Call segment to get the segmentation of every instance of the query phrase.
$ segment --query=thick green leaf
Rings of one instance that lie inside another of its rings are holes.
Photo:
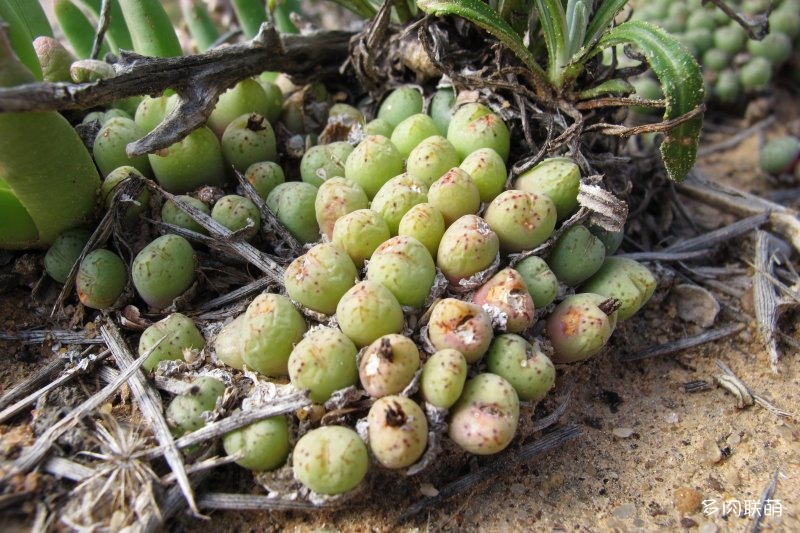
[[[542,27],[548,54],[548,77],[556,86],[560,86],[559,81],[564,64],[563,59],[567,45],[567,30],[566,17],[563,6],[560,0],[535,0],[536,9],[539,13],[539,20]]]
[[[664,120],[675,119],[703,105],[704,91],[700,68],[688,49],[673,37],[654,25],[640,21],[631,21],[621,24],[607,33],[599,41],[593,53],[599,53],[605,48],[627,43],[635,45],[643,54],[651,69],[660,81],[665,96],[666,104]],[[669,177],[673,180],[678,181],[684,178],[695,164],[700,131],[702,127],[703,119],[702,114],[677,126],[666,133],[664,141],[661,146],[661,152]]]
[[[609,30],[614,19],[621,10],[630,0],[604,0],[598,8],[592,15],[586,34],[585,43],[586,48],[590,49],[605,32]]]
[[[371,19],[376,15],[377,11],[367,0],[333,0],[334,2],[365,19]]]
[[[525,46],[522,40],[512,27],[501,18],[487,4],[480,0],[418,0],[418,7],[424,12],[438,16],[455,15],[466,19],[480,27],[495,37],[514,52],[525,64],[530,70],[543,74],[541,67],[537,64],[534,56]]]

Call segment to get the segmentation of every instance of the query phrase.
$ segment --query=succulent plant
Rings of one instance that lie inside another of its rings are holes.
[[[791,38],[786,34],[771,28],[771,30],[761,41],[751,40],[747,40],[747,48],[749,52],[755,56],[765,57],[774,66],[779,66],[786,62],[791,56],[793,51],[793,46]]]
[[[428,202],[417,204],[407,211],[402,217],[398,226],[398,235],[413,237],[425,246],[430,253],[432,257],[436,257],[439,245],[445,230],[445,226],[444,219],[440,211]]]
[[[123,261],[117,254],[105,249],[97,249],[87,254],[81,262],[77,272],[75,283],[78,296],[83,305],[96,309],[105,309],[112,306],[122,294],[128,279],[127,270]]]
[[[148,372],[156,368],[159,362],[166,360],[183,360],[187,350],[202,350],[205,346],[205,339],[193,321],[185,315],[178,313],[172,313],[165,318],[148,327],[141,335],[138,346],[138,352],[140,356],[152,349],[152,353],[147,357],[142,366]],[[163,341],[156,345],[163,337]]]
[[[357,350],[352,341],[338,329],[325,327],[310,330],[291,352],[288,363],[289,375],[292,385],[301,390],[308,390],[310,399],[316,403],[323,403],[328,400],[333,392],[354,385],[358,382],[358,370],[356,362]]]
[[[731,54],[735,54],[744,49],[747,37],[743,28],[737,22],[732,22],[727,26],[717,28],[714,33],[714,46],[719,49]]]
[[[195,278],[195,263],[194,252],[189,242],[181,236],[167,234],[155,239],[139,252],[134,259],[131,268],[133,284],[138,294],[153,308],[162,309],[172,304],[173,300],[183,294],[192,284]]]
[[[482,373],[467,381],[461,397],[451,410],[449,425],[449,436],[458,445],[470,453],[478,455],[487,455],[500,452],[509,445],[517,430],[519,415],[519,399],[514,388],[506,379],[492,373]]]
[[[738,99],[742,92],[741,84],[737,73],[731,69],[723,69],[718,75],[713,87],[713,93],[721,102],[729,104],[733,103]]]
[[[405,468],[417,462],[424,452],[427,445],[428,433],[428,424],[424,413],[418,404],[409,398],[401,396],[394,395],[380,398],[371,407],[367,418],[368,424],[369,446],[375,459],[383,466],[390,469]]]
[[[797,164],[800,157],[800,139],[793,136],[783,136],[771,140],[764,144],[759,153],[758,165],[761,170],[767,174],[778,175],[783,173],[792,171],[793,166]]]
[[[559,157],[546,159],[528,171],[520,175],[514,182],[514,188],[533,193],[546,195],[551,199],[556,209],[556,215],[559,220],[567,217],[578,205],[577,199],[581,176],[579,167],[575,162],[568,158]]]
[[[399,303],[393,294],[381,284],[369,280],[365,280],[357,284],[345,293],[337,305],[336,318],[341,329],[359,348],[370,344],[381,336],[402,331],[404,324],[403,312]]]
[[[593,293],[618,300],[620,304],[618,311],[618,320],[625,320],[637,312],[652,296],[657,285],[655,277],[645,266],[631,259],[619,257],[607,257],[602,266],[592,277],[581,286],[581,292]]]
[[[365,391],[373,398],[377,398],[400,393],[410,384],[420,365],[420,355],[415,343],[409,338],[399,334],[392,333],[380,337],[371,343],[362,354],[359,364],[358,371],[361,384]]]
[[[268,107],[262,110],[262,114],[271,124],[275,124],[279,119],[284,99],[282,92],[276,83],[275,83],[260,76],[255,78],[256,80],[262,88],[267,98]]]
[[[390,138],[394,127],[385,120],[380,118],[376,118],[366,123],[363,130],[365,135],[378,135]]]
[[[346,252],[334,243],[321,243],[314,246],[303,255],[295,259],[286,269],[284,275],[284,282],[287,293],[293,300],[314,311],[328,315],[335,313],[337,304],[341,298],[357,281],[358,273],[354,264]]]
[[[396,236],[382,243],[373,253],[367,267],[366,278],[380,283],[390,290],[401,305],[419,308],[423,306],[433,285],[436,275],[436,268],[432,257],[426,247],[413,237],[403,236]]]
[[[270,208],[277,218],[289,231],[295,238],[304,243],[310,243],[319,240],[319,227],[316,221],[315,202],[318,189],[310,184],[302,182],[286,182],[276,186],[269,194],[266,200],[266,204]]]
[[[369,200],[362,187],[355,182],[342,177],[334,177],[327,180],[320,186],[315,199],[315,216],[320,229],[320,233],[331,240],[336,220],[349,213],[361,209],[367,209],[369,205]]]
[[[242,358],[243,326],[245,322],[245,315],[241,314],[223,327],[217,335],[214,344],[214,351],[217,359],[229,366],[238,370],[243,370],[244,366],[244,362]]]
[[[275,161],[277,157],[276,137],[272,126],[264,116],[257,113],[248,113],[233,119],[225,129],[221,139],[221,149],[226,162],[240,172],[244,172],[253,164],[264,161]]]
[[[245,172],[245,179],[253,186],[260,197],[266,199],[271,191],[278,185],[285,182],[285,175],[283,170],[278,164],[273,161],[260,161],[250,165]]]
[[[44,267],[49,276],[59,283],[65,283],[69,273],[79,257],[90,237],[91,233],[86,228],[74,228],[65,231],[60,234],[55,239],[45,255],[44,260]]]
[[[429,187],[450,169],[458,166],[461,160],[452,144],[444,137],[440,135],[434,135],[424,139],[411,151],[407,158],[406,165],[407,173],[419,179]]]
[[[408,158],[410,153],[425,139],[429,137],[439,135],[439,131],[435,123],[431,117],[423,113],[419,113],[410,116],[402,121],[394,127],[390,139],[397,149],[403,158]]]
[[[219,199],[215,204],[211,212],[211,217],[231,231],[234,232],[250,226],[242,237],[246,240],[250,240],[258,234],[261,226],[261,217],[258,207],[249,199],[245,197],[237,195],[226,195]]]
[[[453,298],[445,298],[435,303],[432,309],[428,325],[428,335],[431,343],[437,350],[452,349],[458,350],[470,364],[475,363],[481,359],[491,343],[493,336],[492,322],[487,312],[477,305]]]
[[[499,271],[475,292],[472,299],[474,303],[480,306],[489,306],[505,314],[506,318],[505,330],[514,333],[521,333],[533,325],[535,316],[533,299],[529,293],[523,277],[515,270],[509,267]]]
[[[250,470],[263,471],[273,470],[281,466],[285,463],[290,451],[290,437],[288,423],[285,416],[276,416],[257,421],[240,429],[232,431],[223,437],[223,446],[227,455],[243,454],[241,458],[235,461],[241,466]]]
[[[585,360],[600,351],[612,334],[617,320],[616,310],[618,303],[612,299],[592,293],[579,293],[568,297],[558,304],[546,320],[546,330],[554,349],[553,363],[571,363]]]
[[[492,148],[506,161],[509,155],[510,147],[510,136],[509,131],[503,120],[486,106],[479,103],[470,103],[458,108],[453,115],[448,127],[447,137],[456,149],[459,155],[463,159],[476,150],[482,148]]]
[[[32,43],[42,69],[43,81],[52,82],[70,82],[70,65],[76,60],[75,56],[64,47],[60,41],[50,36],[43,35],[35,38]]]
[[[515,265],[514,269],[521,275],[532,298],[536,309],[544,308],[554,300],[558,291],[558,281],[556,277],[543,259],[537,256],[529,256]]]
[[[161,212],[161,218],[162,222],[171,224],[202,234],[208,234],[207,230],[191,217],[177,206],[173,201],[168,200],[163,204]],[[177,198],[208,215],[211,215],[211,209],[207,204],[196,198],[185,195],[179,195]]]
[[[365,118],[362,112],[357,108],[351,105],[344,103],[335,103],[330,108],[328,112],[328,123],[338,123],[348,125],[365,124]]]
[[[269,377],[287,376],[288,372],[288,361],[295,344],[301,340],[307,329],[306,321],[287,297],[269,293],[262,293],[251,302],[244,314],[245,318],[240,327],[240,333],[242,337],[242,360],[249,367]]]
[[[607,256],[613,255],[619,248],[624,238],[624,230],[616,231],[610,231],[596,224],[590,224],[588,227],[589,231],[602,242],[605,248],[606,257]]]
[[[598,271],[602,265],[605,258],[605,245],[585,227],[580,225],[575,225],[566,230],[559,238],[554,245],[548,260],[549,267],[560,281],[570,286],[577,286]]]
[[[440,408],[446,409],[454,405],[462,393],[467,376],[467,362],[462,353],[454,349],[443,349],[437,351],[425,361],[420,378],[420,394],[425,401]]]
[[[429,113],[437,126],[441,135],[446,135],[450,121],[454,112],[455,102],[455,97],[454,90],[450,87],[444,87],[438,89],[431,100],[429,108]]]
[[[407,118],[422,111],[423,105],[422,94],[416,88],[410,87],[399,87],[388,94],[381,103],[377,114],[377,118],[384,120],[394,129],[401,122]]]
[[[367,447],[355,431],[343,426],[323,426],[310,431],[299,439],[292,453],[292,462],[294,475],[302,484],[317,493],[331,495],[344,493],[358,486],[365,477],[369,467],[369,458]]]
[[[206,411],[212,411],[215,407],[217,398],[225,392],[225,385],[217,379],[209,377],[200,377],[193,382],[191,386],[185,393],[177,395],[170,403],[166,411],[166,419],[172,430],[173,435],[177,438],[205,426],[205,420],[201,414]]]
[[[391,179],[381,187],[373,199],[370,208],[382,216],[386,222],[392,235],[397,235],[400,221],[405,213],[415,205],[427,201],[428,187],[422,181],[407,173],[403,173]]]
[[[334,177],[345,177],[345,162],[350,153],[353,151],[353,147],[347,142],[335,142],[330,144],[312,146],[304,154],[301,160],[300,167],[300,171],[302,180],[315,186],[319,187],[327,180]]]
[[[217,137],[221,138],[227,126],[235,119],[245,114],[256,113],[265,117],[273,112],[274,107],[272,106],[260,84],[252,78],[248,78],[241,81],[220,95],[214,109],[207,120],[207,126],[215,133]]]
[[[146,155],[130,158],[126,152],[126,146],[130,143],[144,137],[145,133],[131,118],[116,117],[107,121],[100,130],[94,140],[93,149],[94,159],[103,176],[107,176],[113,170],[122,166],[133,166],[140,172],[148,177],[153,175],[150,163]]]
[[[157,127],[163,120],[178,104],[178,98],[176,94],[168,95],[156,96],[158,97],[145,96],[138,105],[134,117],[134,121],[144,132],[148,133]]]
[[[500,242],[497,235],[483,219],[475,215],[465,215],[457,220],[447,228],[441,239],[437,253],[437,265],[451,284],[458,285],[461,280],[467,279],[491,266],[495,260],[499,250]]]
[[[105,204],[106,208],[110,208],[114,197],[116,188],[120,185],[127,179],[134,176],[143,179],[146,177],[133,166],[121,166],[108,173],[101,184],[100,192]],[[128,223],[132,223],[136,221],[140,214],[144,213],[148,206],[150,199],[150,193],[148,189],[143,189],[134,202],[127,203],[127,210],[125,211],[124,222]]]
[[[446,226],[450,225],[457,219],[465,215],[477,213],[480,207],[481,198],[477,185],[465,171],[455,166],[446,172],[430,186],[428,193],[428,202],[435,207],[442,213]]]
[[[498,236],[501,248],[507,252],[516,252],[533,249],[547,240],[554,230],[557,216],[555,207],[552,201],[545,195],[517,190],[509,190],[500,194],[489,204],[484,214],[484,220]]]
[[[358,209],[339,218],[334,225],[332,236],[332,241],[346,251],[356,266],[360,268],[366,259],[370,258],[376,248],[382,243],[390,238],[390,234],[388,226],[382,217],[372,209]]]
[[[222,185],[225,180],[225,166],[221,148],[219,141],[214,133],[205,126],[194,130],[182,140],[169,147],[147,156],[156,179],[165,190],[175,194],[183,194],[205,185],[216,186]]]
[[[740,81],[743,89],[750,92],[761,90],[767,86],[772,78],[772,64],[765,58],[756,56],[748,60],[741,68],[739,72]]]
[[[372,135],[364,138],[345,160],[345,177],[361,185],[369,198],[373,198],[378,191],[387,181],[403,172],[403,159],[394,144],[386,137],[379,135]]]
[[[504,190],[506,179],[506,165],[502,158],[496,151],[491,148],[481,148],[469,154],[460,164],[460,168],[467,172],[479,190],[481,201],[488,204]]]
[[[487,353],[486,359],[488,371],[506,379],[514,388],[520,400],[536,402],[544,398],[553,387],[555,383],[555,366],[538,346],[534,346],[521,336],[511,333],[506,333],[495,338]]]

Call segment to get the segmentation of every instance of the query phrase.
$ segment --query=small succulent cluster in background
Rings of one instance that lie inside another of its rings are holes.
[[[769,30],[762,40],[754,40],[749,38],[745,29],[716,6],[703,4],[700,0],[661,0],[653,2],[643,2],[634,9],[633,18],[654,23],[674,35],[687,47],[702,66],[707,98],[726,104],[734,104],[769,87],[781,69],[791,63],[796,66],[800,60],[797,50],[800,45],[800,4],[795,0],[749,0],[730,2],[731,7],[736,11],[753,20],[768,13]],[[640,95],[647,98],[660,98],[660,88],[654,78],[644,77],[635,84]]]

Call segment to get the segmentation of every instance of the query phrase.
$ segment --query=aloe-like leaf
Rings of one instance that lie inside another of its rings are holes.
[[[626,4],[628,4],[629,0],[604,0],[593,14],[587,30],[584,44],[588,50],[596,43],[605,32],[609,30],[614,19]]]
[[[424,12],[438,16],[454,15],[459,16],[468,20],[485,30],[514,52],[517,57],[524,62],[530,70],[543,75],[544,73],[533,55],[525,46],[522,40],[512,27],[501,18],[487,4],[480,0],[418,0],[418,7]],[[553,2],[559,0],[547,0]]]
[[[608,95],[628,95],[635,92],[635,87],[626,80],[614,78],[606,81],[594,87],[579,92],[578,97],[579,100],[586,100]]]
[[[567,46],[567,31],[566,16],[561,0],[535,0],[536,9],[539,13],[539,20],[543,30],[545,43],[548,54],[548,77],[556,86],[560,86],[559,80],[561,76],[561,71],[564,65],[560,59],[564,57]]]
[[[703,104],[704,88],[699,66],[687,48],[673,37],[654,25],[640,21],[630,21],[621,24],[604,35],[599,41],[593,53],[599,53],[605,48],[627,43],[635,45],[643,54],[651,69],[660,81],[665,97],[666,104],[664,120],[675,119],[694,110]],[[703,118],[702,113],[668,131],[660,148],[668,175],[672,180],[679,181],[685,177],[694,165],[697,155],[697,149]]]
[[[373,5],[366,0],[331,0],[335,3],[365,19],[371,19],[376,15],[377,11]]]

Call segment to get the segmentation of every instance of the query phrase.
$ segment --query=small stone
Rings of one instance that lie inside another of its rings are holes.
[[[439,492],[432,484],[428,483],[422,483],[419,488],[421,494],[427,497],[433,497],[438,496]]]
[[[613,516],[619,519],[626,519],[630,518],[634,516],[636,512],[636,508],[635,504],[631,503],[627,503],[618,507],[612,511]]]
[[[515,483],[511,485],[510,490],[513,495],[518,496],[522,496],[525,492],[525,486],[521,483]]]
[[[700,507],[704,496],[697,491],[689,487],[681,487],[676,489],[674,495],[674,504],[676,509],[682,514],[690,514],[697,511]]]
[[[710,292],[703,288],[695,285],[684,284],[673,287],[672,294],[677,306],[678,315],[682,320],[694,323],[705,329],[713,325],[716,317],[720,310],[720,304]]]
[[[700,524],[698,529],[698,533],[717,533],[718,529],[717,525],[712,522],[705,522]]]
[[[692,519],[687,517],[683,517],[680,521],[681,527],[682,527],[687,529],[692,528],[697,526],[697,522]]]
[[[723,459],[723,454],[716,442],[712,439],[708,438],[701,443],[701,455],[704,461],[705,461],[709,464],[715,464],[719,462]]]
[[[612,429],[612,434],[616,437],[622,439],[630,438],[634,432],[633,428],[621,427]]]
[[[676,412],[672,412],[668,414],[667,414],[665,418],[666,423],[671,424],[676,424],[680,421],[679,416]]]

